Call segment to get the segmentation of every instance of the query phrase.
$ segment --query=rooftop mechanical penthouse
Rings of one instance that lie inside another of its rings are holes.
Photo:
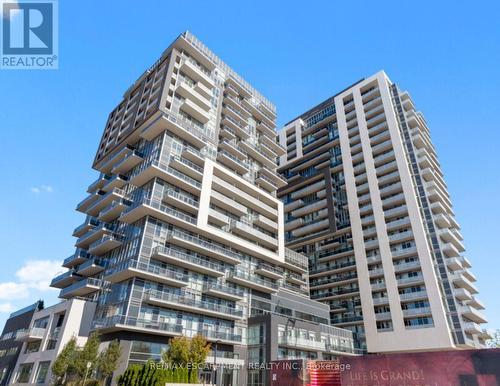
[[[67,271],[52,280],[52,286],[61,289],[60,298],[82,297],[97,302],[93,328],[103,334],[103,340],[118,338],[122,342],[124,364],[141,363],[150,358],[159,359],[170,338],[181,335],[192,336],[199,333],[218,346],[218,362],[242,365],[248,354],[256,361],[297,357],[325,358],[338,352],[353,352],[353,333],[329,326],[328,318],[317,316],[324,313],[323,305],[309,299],[308,266],[306,257],[285,248],[283,203],[276,196],[276,190],[287,183],[277,172],[277,158],[287,151],[276,142],[275,107],[192,35],[186,32],[177,38],[161,56],[125,93],[122,100],[109,116],[93,165],[100,174],[89,186],[87,196],[77,205],[77,210],[88,216],[72,233],[77,238],[75,253],[64,261]],[[218,379],[218,384],[246,384],[246,371],[228,368]],[[275,341],[271,352],[259,347],[272,325],[286,337]],[[256,318],[249,322],[249,318],[264,315],[286,315],[294,324],[276,319]],[[250,384],[262,384],[265,374],[255,372]],[[251,354],[246,352],[248,344],[256,346]]]
[[[480,325],[486,322],[469,260],[463,254],[465,250],[459,224],[455,218],[447,188],[424,116],[417,110],[409,94],[400,90],[382,71],[353,85],[286,124],[279,134],[279,142],[288,152],[280,157],[280,172],[289,184],[280,188],[278,194],[285,204],[285,240],[288,247],[309,256],[311,298],[330,304],[332,324],[349,329],[355,333],[360,346],[371,352],[388,352],[483,347],[489,336]]]

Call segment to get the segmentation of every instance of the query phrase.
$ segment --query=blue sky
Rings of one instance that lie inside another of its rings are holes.
[[[59,47],[60,69],[56,71],[0,71],[0,130],[2,182],[0,192],[0,238],[2,246],[0,253],[0,326],[11,310],[31,303],[41,297],[51,304],[56,300],[57,291],[47,289],[47,281],[59,268],[59,263],[73,252],[72,230],[85,218],[73,209],[85,195],[86,187],[97,176],[90,166],[108,114],[131,83],[153,62],[178,34],[187,29],[193,32],[217,54],[277,105],[279,124],[283,123],[361,78],[384,69],[391,79],[410,92],[417,106],[426,116],[442,165],[473,268],[492,328],[500,328],[500,309],[498,275],[500,268],[497,243],[500,232],[498,199],[500,191],[499,167],[500,46],[499,3],[454,1],[426,2],[254,1],[77,1],[62,0],[59,7]]]

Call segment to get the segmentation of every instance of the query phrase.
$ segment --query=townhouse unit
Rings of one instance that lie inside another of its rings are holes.
[[[159,359],[170,338],[182,335],[190,337],[200,333],[217,347],[217,363],[239,365],[222,369],[217,383],[227,385],[246,384],[246,372],[242,367],[247,356],[249,318],[258,310],[279,315],[289,310],[280,308],[278,299],[290,295],[300,297],[303,304],[316,304],[309,297],[307,257],[285,248],[283,203],[276,196],[277,189],[287,183],[277,172],[277,158],[287,151],[277,143],[275,129],[276,107],[190,33],[186,32],[179,36],[161,56],[125,93],[122,100],[110,114],[92,166],[101,174],[88,186],[88,194],[76,208],[88,217],[74,231],[76,251],[62,263],[69,270],[54,278],[51,285],[60,289],[61,299],[84,298],[95,302],[96,308],[92,329],[100,332],[103,340],[119,339],[122,345],[122,371],[129,363],[142,363],[150,358]],[[353,347],[351,332],[342,331],[345,347]],[[303,312],[299,317],[315,325],[314,315]],[[339,329],[332,329],[323,334],[333,341]]]
[[[23,334],[25,330],[29,327],[34,313],[44,308],[44,302],[40,300],[34,303],[10,314],[8,319],[7,319],[0,338],[0,385],[4,386],[8,384],[12,375],[18,358],[22,349],[22,342],[17,339],[17,336]]]
[[[463,254],[465,250],[459,225],[456,221],[444,178],[425,118],[416,108],[409,94],[400,90],[382,71],[352,85],[286,124],[279,132],[279,143],[288,150],[280,158],[279,171],[289,183],[277,191],[285,206],[285,241],[288,247],[309,257],[311,298],[330,305],[332,324],[349,329],[355,333],[359,346],[371,352],[390,352],[483,347],[488,335],[480,325],[486,322],[469,260]]]
[[[21,345],[21,349],[9,384],[48,385],[53,384],[51,366],[68,341],[74,337],[79,347],[83,346],[88,338],[96,305],[97,303],[74,298],[36,311],[32,316],[27,328],[20,331],[16,334],[16,339]]]

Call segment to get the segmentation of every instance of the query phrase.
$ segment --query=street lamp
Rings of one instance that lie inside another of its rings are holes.
[[[218,343],[222,342],[220,341],[222,340],[217,340],[215,343],[214,360],[214,385],[217,385],[217,362],[216,364],[217,357]]]

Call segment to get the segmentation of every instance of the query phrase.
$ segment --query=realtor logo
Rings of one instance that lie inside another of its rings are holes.
[[[1,9],[2,36],[1,41],[0,68],[5,69],[58,69],[57,20],[57,2],[52,0],[30,0],[22,1],[4,0],[0,1]]]

